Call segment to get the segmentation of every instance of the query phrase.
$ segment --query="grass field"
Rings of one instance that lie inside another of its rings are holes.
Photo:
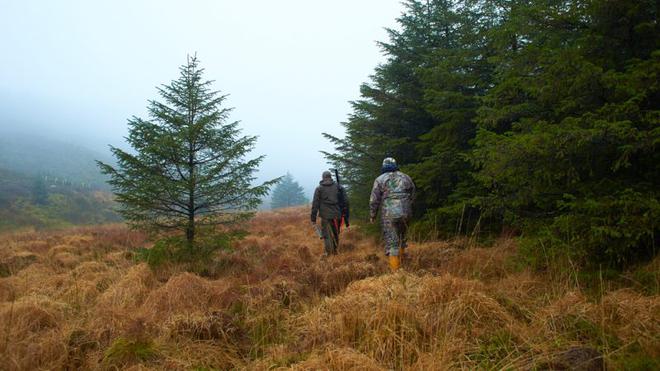
[[[306,210],[292,209],[260,214],[246,226],[249,234],[228,250],[218,252],[199,274],[187,273],[182,265],[166,265],[154,270],[135,260],[135,248],[150,245],[146,237],[119,224],[48,232],[24,232],[0,235],[0,368],[11,370],[46,369],[235,369],[264,370],[281,368],[378,370],[397,369],[424,370],[465,369],[601,369],[657,369],[660,365],[660,299],[657,292],[659,260],[615,279],[599,277],[595,285],[584,286],[577,271],[534,272],[519,263],[514,239],[500,239],[491,247],[474,246],[463,240],[413,243],[401,271],[391,274],[376,240],[355,229],[342,235],[341,254],[321,261],[322,245],[309,226]]]

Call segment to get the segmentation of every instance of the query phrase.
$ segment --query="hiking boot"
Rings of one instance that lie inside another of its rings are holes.
[[[389,261],[388,259],[389,265],[389,266],[392,272],[396,272],[400,267],[400,260],[399,256],[389,256]]]

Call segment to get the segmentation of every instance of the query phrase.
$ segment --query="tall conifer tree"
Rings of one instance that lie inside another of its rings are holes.
[[[186,65],[180,66],[180,78],[158,88],[161,101],[150,101],[148,106],[149,120],[134,117],[128,121],[129,133],[127,140],[133,151],[127,152],[115,147],[110,147],[117,161],[116,167],[98,161],[102,172],[110,176],[110,183],[121,206],[120,213],[134,226],[158,230],[183,230],[189,245],[193,244],[197,230],[201,226],[230,223],[249,217],[276,180],[253,186],[254,174],[264,156],[246,160],[256,141],[256,136],[241,136],[238,122],[226,122],[231,109],[223,106],[226,96],[210,89],[213,81],[203,80],[203,69],[199,67],[197,57],[189,57]]]
[[[500,232],[503,228],[543,239],[544,249],[563,249],[573,255],[572,261],[622,266],[657,255],[660,176],[658,142],[660,47],[657,0],[501,0],[405,0],[405,11],[397,20],[400,28],[389,31],[389,41],[380,43],[387,60],[376,68],[370,82],[362,85],[360,94],[345,125],[346,135],[342,138],[324,134],[336,148],[325,157],[342,171],[358,215],[365,215],[371,184],[385,155],[396,157],[403,170],[412,176],[420,191],[414,207],[418,218],[412,228],[449,237],[459,233]]]

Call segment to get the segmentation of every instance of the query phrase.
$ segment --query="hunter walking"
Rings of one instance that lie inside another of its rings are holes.
[[[396,271],[400,265],[400,258],[404,253],[407,246],[406,235],[409,221],[412,216],[412,206],[415,196],[415,184],[409,176],[398,169],[395,159],[387,157],[382,164],[382,173],[374,182],[370,199],[370,220],[373,224],[380,209],[385,255],[389,257],[389,264],[392,271]]]
[[[321,231],[325,249],[324,256],[336,254],[339,243],[339,235],[341,231],[342,224],[345,224],[348,229],[349,225],[349,204],[344,188],[332,179],[332,175],[328,170],[322,173],[322,179],[314,194],[311,213],[311,223],[316,226],[317,215],[321,216]]]

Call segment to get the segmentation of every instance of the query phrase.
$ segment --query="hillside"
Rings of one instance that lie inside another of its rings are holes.
[[[0,207],[5,207],[17,198],[30,196],[30,188],[33,182],[32,178],[28,176],[8,170],[4,169],[0,167]]]
[[[403,271],[390,274],[378,246],[357,228],[345,234],[340,255],[320,261],[321,245],[309,229],[306,210],[290,209],[260,214],[245,226],[250,233],[230,250],[220,252],[198,275],[182,271],[182,266],[172,265],[154,270],[134,260],[136,248],[147,244],[145,236],[119,225],[79,228],[61,232],[5,234],[0,255],[0,346],[1,362],[9,369],[107,369],[126,367],[137,369],[304,369],[558,369],[580,365],[597,370],[603,361],[611,369],[657,369],[660,350],[660,298],[658,294],[659,259],[626,275],[629,279],[601,279],[596,288],[582,285],[578,272],[533,272],[516,262],[516,241],[503,239],[490,248],[466,246],[468,241],[413,243]]]
[[[0,137],[0,231],[22,228],[35,228],[39,229],[103,223],[120,221],[121,217],[114,211],[115,205],[105,178],[96,166],[95,159],[109,161],[107,156],[85,148],[35,135],[3,133]]]
[[[113,210],[117,206],[114,202],[112,195],[105,191],[84,186],[80,183],[64,182],[53,177],[30,175],[4,169],[0,167],[0,231],[13,230],[20,228],[34,228],[38,229],[95,224],[121,221],[120,216]]]
[[[107,189],[105,178],[100,172],[94,160],[100,160],[112,163],[108,154],[104,154],[79,146],[35,135],[3,133],[0,137],[0,167],[14,172],[32,176],[48,176],[62,182],[94,189]]]

